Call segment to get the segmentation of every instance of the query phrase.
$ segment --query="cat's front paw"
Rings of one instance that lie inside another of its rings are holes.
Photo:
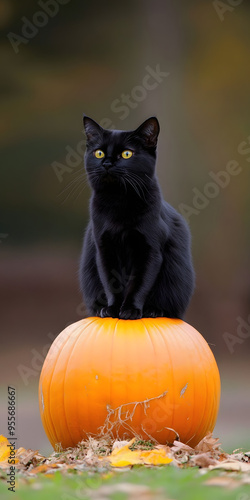
[[[122,319],[132,319],[130,320],[138,319],[142,318],[142,310],[138,308],[129,308],[121,307],[120,311],[119,312],[119,318]]]
[[[119,316],[119,309],[117,307],[113,306],[106,306],[108,307],[103,307],[100,312],[100,316],[103,318],[108,317],[118,318]]]
[[[164,316],[164,312],[162,310],[155,308],[149,308],[144,311],[143,312],[143,317],[148,318],[153,318],[162,317]]]

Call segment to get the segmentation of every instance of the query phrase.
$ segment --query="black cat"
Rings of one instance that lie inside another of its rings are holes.
[[[90,206],[90,220],[85,234],[80,267],[80,278],[81,288],[88,313],[95,316],[131,319],[162,316],[182,319],[192,294],[194,286],[194,275],[190,247],[190,232],[184,219],[176,210],[163,200],[155,172],[157,138],[159,133],[159,122],[154,116],[150,118],[134,131],[105,130],[89,117],[84,116],[84,124],[87,140],[87,149],[85,155],[85,165],[89,181],[93,191]]]

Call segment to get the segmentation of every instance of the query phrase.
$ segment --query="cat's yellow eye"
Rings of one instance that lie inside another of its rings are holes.
[[[96,158],[100,159],[104,157],[105,155],[103,151],[101,150],[96,150],[94,153]]]
[[[132,157],[131,156],[133,155],[133,152],[130,150],[124,150],[121,155],[124,159],[128,159]]]

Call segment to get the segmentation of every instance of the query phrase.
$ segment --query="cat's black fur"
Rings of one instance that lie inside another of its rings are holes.
[[[184,219],[173,207],[163,200],[155,172],[157,138],[159,133],[159,123],[155,117],[150,118],[134,131],[105,130],[94,121],[84,115],[84,124],[87,140],[87,149],[85,155],[85,164],[90,184],[93,190],[90,206],[90,220],[85,235],[80,267],[80,285],[89,315],[105,317],[109,316],[127,319],[162,316],[182,319],[194,289],[194,275],[190,247],[190,232]],[[130,159],[123,159],[121,153],[125,150],[130,150],[134,153]],[[96,158],[94,152],[99,149],[106,153],[103,159]]]

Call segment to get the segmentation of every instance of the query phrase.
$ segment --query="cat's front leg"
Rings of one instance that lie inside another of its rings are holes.
[[[162,262],[162,256],[160,252],[148,246],[144,245],[143,252],[136,254],[135,266],[133,270],[133,277],[129,280],[127,289],[125,291],[125,296],[119,312],[119,318],[124,319],[139,319],[143,317],[143,310],[146,298],[148,295],[155,281],[160,269]]]
[[[123,293],[124,287],[119,281],[117,277],[119,275],[114,268],[110,273],[107,272],[103,280],[107,298],[107,305],[101,308],[100,315],[102,317],[110,317],[117,318],[119,317],[119,313],[123,298]]]
[[[102,317],[108,317],[119,318],[119,313],[120,309],[124,296],[124,284],[122,275],[119,268],[119,262],[117,262],[117,256],[115,252],[112,252],[112,242],[108,245],[106,240],[106,244],[99,253],[97,257],[97,262],[98,270],[105,292],[107,303],[101,308],[100,315]]]

